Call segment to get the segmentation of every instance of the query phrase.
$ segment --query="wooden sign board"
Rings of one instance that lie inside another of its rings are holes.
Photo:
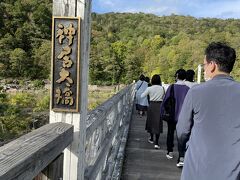
[[[79,66],[80,62],[80,18],[72,17],[53,17],[52,38],[52,80],[51,103],[51,107],[53,111],[64,112],[79,112],[79,102],[80,93],[79,95],[80,83],[80,70]]]

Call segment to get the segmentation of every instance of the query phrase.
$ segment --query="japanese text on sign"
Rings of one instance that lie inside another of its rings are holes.
[[[53,43],[53,67],[52,102],[52,109],[56,111],[64,111],[77,112],[78,108],[79,74],[79,64],[78,60],[79,52],[80,28],[79,30],[80,22],[79,18],[54,18]]]

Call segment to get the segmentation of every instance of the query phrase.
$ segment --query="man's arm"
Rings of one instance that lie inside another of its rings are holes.
[[[145,97],[145,96],[149,95],[149,88],[148,86],[142,94],[141,93],[141,98]]]
[[[177,131],[177,135],[179,142],[185,144],[188,140],[190,136],[191,130],[193,123],[193,105],[192,100],[193,102],[192,95],[192,90],[190,89],[187,94],[184,101],[180,114],[178,119],[177,128],[176,126]]]

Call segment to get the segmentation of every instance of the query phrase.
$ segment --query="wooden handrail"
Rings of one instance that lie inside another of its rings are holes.
[[[59,123],[48,124],[21,137],[1,147],[0,148],[0,180],[12,180],[10,179],[32,180],[36,176],[56,158],[73,140],[73,126],[68,124],[59,122]]]

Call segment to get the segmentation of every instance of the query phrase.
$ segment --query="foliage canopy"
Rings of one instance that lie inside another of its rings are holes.
[[[202,62],[204,49],[211,41],[225,41],[235,48],[239,53],[240,47],[240,20],[236,19],[218,19],[202,18],[198,19],[190,16],[183,16],[173,15],[160,17],[152,14],[136,13],[110,13],[102,14],[92,13],[92,17],[90,67],[89,75],[91,84],[96,84],[107,85],[121,83],[129,83],[137,79],[141,73],[151,76],[156,73],[161,74],[163,81],[169,83],[173,81],[173,75],[176,70],[180,68],[191,69],[196,69],[198,64]],[[51,36],[52,0],[2,0],[0,4],[0,77],[4,78],[11,77],[21,78],[23,77],[33,79],[49,78],[51,53]],[[240,80],[240,71],[238,61],[232,74],[237,80]]]
[[[225,20],[221,19],[202,18],[198,19],[190,16],[182,16],[174,15],[160,17],[152,14],[136,13],[114,13],[100,14],[92,13],[92,20],[91,54],[90,69],[90,80],[92,84],[96,84],[105,82],[112,83],[129,83],[137,79],[141,73],[151,76],[154,74],[160,74],[163,81],[169,83],[174,81],[173,75],[178,68],[192,69],[196,69],[198,64],[202,63],[204,56],[204,49],[211,41],[223,41],[234,47],[239,55],[240,49],[240,20],[236,19],[229,19]],[[240,80],[240,71],[239,64],[237,61],[232,74],[235,79]]]

